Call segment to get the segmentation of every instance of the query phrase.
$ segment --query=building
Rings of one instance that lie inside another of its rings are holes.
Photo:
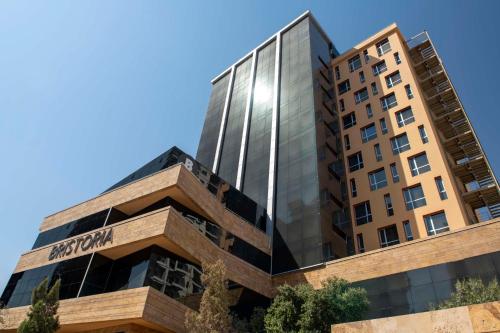
[[[26,314],[32,289],[46,276],[52,282],[61,277],[61,323],[63,332],[183,332],[185,311],[197,308],[201,293],[201,263],[219,258],[226,264],[233,311],[246,316],[255,305],[266,306],[280,284],[309,283],[319,289],[323,280],[337,275],[367,289],[371,304],[369,319],[426,311],[431,304],[449,297],[456,279],[477,275],[486,281],[500,276],[500,195],[497,181],[427,32],[406,41],[394,24],[340,55],[310,12],[306,12],[212,80],[212,92],[196,159],[173,147],[97,196],[45,218],[33,248],[22,255],[0,299],[7,306],[5,323],[0,325],[0,331],[14,331]]]

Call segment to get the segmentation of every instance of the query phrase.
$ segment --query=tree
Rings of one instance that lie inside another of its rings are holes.
[[[57,311],[59,306],[59,298],[60,280],[57,280],[55,284],[48,291],[48,280],[46,277],[33,291],[31,305],[26,319],[23,321],[18,329],[18,333],[55,333],[59,327],[59,319],[57,315]]]
[[[438,305],[435,309],[444,309],[474,304],[478,304],[500,300],[500,286],[496,278],[487,285],[485,285],[481,279],[477,278],[468,278],[470,279],[458,280],[455,285],[455,292],[452,293],[450,298]]]
[[[265,333],[264,318],[266,314],[266,310],[261,307],[255,307],[249,319],[241,318],[237,318],[237,315],[233,316],[234,320],[233,325],[236,332],[245,333]]]
[[[185,325],[188,332],[193,333],[228,333],[232,331],[232,319],[229,310],[229,295],[226,286],[225,276],[226,274],[226,268],[223,262],[219,259],[214,264],[203,263],[203,273],[201,277],[204,290],[200,304],[199,312],[189,311],[186,314]]]
[[[355,321],[362,319],[368,308],[368,301],[365,289],[351,287],[350,283],[345,280],[337,278],[332,278],[322,283],[322,288],[318,290],[314,290],[312,286],[308,284],[300,284],[296,286],[283,285],[278,288],[278,294],[269,308],[265,317],[265,325],[266,331],[270,333],[287,332],[330,332],[332,324],[344,322]]]

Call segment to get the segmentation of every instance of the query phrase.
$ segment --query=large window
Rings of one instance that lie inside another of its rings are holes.
[[[359,55],[356,55],[348,60],[348,65],[350,72],[352,72],[362,67],[361,59]]]
[[[380,99],[381,105],[383,110],[386,111],[391,108],[397,106],[397,101],[396,97],[394,93],[392,93],[390,94],[385,96]]]
[[[380,245],[382,248],[394,245],[399,244],[399,239],[396,225],[393,225],[385,228],[379,229],[379,235]]]
[[[376,76],[386,71],[387,69],[387,67],[385,61],[383,60],[372,66],[372,71],[374,76]]]
[[[368,176],[370,185],[370,189],[373,191],[387,186],[387,181],[385,171],[383,168],[369,173]]]
[[[392,138],[391,139],[391,143],[393,154],[396,155],[408,150],[411,149],[408,139],[407,135],[408,134],[404,133],[400,135]]]
[[[402,127],[409,124],[414,122],[415,120],[411,107],[402,110],[395,113],[396,118],[398,126],[398,127]]]
[[[348,157],[349,170],[352,172],[363,168],[364,167],[363,160],[361,152],[358,152],[354,154],[349,156]]]
[[[396,85],[402,82],[400,73],[401,72],[397,71],[385,77],[386,83],[388,88],[394,87]]]
[[[408,158],[408,160],[411,172],[413,176],[416,176],[429,171],[431,170],[430,164],[429,163],[425,152],[418,155]]]
[[[412,210],[426,205],[426,201],[423,190],[422,186],[419,184],[412,187],[404,189],[403,194],[407,210]]]
[[[361,129],[361,134],[362,142],[365,143],[376,138],[377,138],[377,136],[376,127],[374,123],[371,124]]]
[[[376,47],[378,55],[381,56],[391,50],[391,47],[389,42],[387,38],[383,39],[383,40],[376,44]]]
[[[424,221],[426,226],[428,236],[435,235],[444,232],[449,231],[449,227],[447,221],[446,216],[444,212],[438,212],[440,213],[435,213],[424,217]]]
[[[341,95],[350,90],[350,83],[348,79],[338,84],[338,91],[339,95]]]
[[[356,126],[356,117],[354,112],[352,112],[342,117],[343,123],[343,128],[346,129],[354,126],[355,124]]]
[[[370,205],[369,201],[367,201],[354,206],[356,223],[358,225],[362,225],[368,223],[372,221],[372,217]]]
[[[441,200],[445,200],[448,198],[444,184],[443,180],[441,177],[437,177],[436,176],[435,181],[439,195],[441,199]]]
[[[367,88],[364,88],[354,93],[355,103],[358,104],[368,99],[369,97]]]

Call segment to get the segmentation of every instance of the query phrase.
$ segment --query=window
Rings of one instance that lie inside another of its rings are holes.
[[[405,88],[408,99],[412,99],[414,97],[413,94],[412,90],[409,84],[404,86],[406,87]]]
[[[362,142],[365,143],[376,138],[377,138],[376,128],[374,123],[371,124],[361,129],[361,134]]]
[[[379,120],[382,134],[386,134],[388,132],[387,125],[385,119],[386,118],[382,118]]]
[[[340,110],[341,112],[345,111],[345,106],[344,101],[345,100],[341,99],[339,101],[340,106]]]
[[[367,88],[364,88],[356,92],[355,92],[354,96],[355,98],[355,103],[358,104],[368,99],[369,98],[368,93],[368,92]]]
[[[401,60],[398,52],[395,52],[394,55],[394,57],[396,64],[400,64],[401,62]]]
[[[389,88],[393,87],[398,84],[401,83],[401,76],[398,70],[395,72],[389,75],[385,78],[388,89]]]
[[[391,108],[397,106],[397,102],[396,97],[394,93],[392,93],[390,94],[385,96],[380,99],[382,108],[385,112],[386,111]]]
[[[439,195],[441,199],[441,200],[445,200],[448,198],[444,185],[444,183],[441,177],[437,177],[436,176],[435,181]]]
[[[357,197],[357,189],[355,179],[350,179],[351,194],[353,198],[356,197]]]
[[[335,68],[335,72],[336,80],[339,80],[340,78],[340,73],[339,66],[336,66]]]
[[[349,80],[346,80],[338,84],[338,91],[339,95],[341,95],[345,93],[350,90],[350,84]]]
[[[357,234],[357,241],[358,249],[360,253],[364,253],[365,251],[364,241],[363,238],[362,234]]]
[[[366,108],[367,117],[370,118],[373,116],[373,112],[370,104],[368,104],[367,103]]]
[[[377,52],[379,56],[381,56],[391,50],[391,47],[389,42],[387,38],[385,38],[385,39],[378,43],[376,45]]]
[[[359,78],[361,83],[364,83],[365,81],[365,76],[363,71],[360,71],[359,74]]]
[[[345,134],[347,135],[344,135],[344,145],[346,150],[350,150],[351,147],[350,142],[349,135]]]
[[[361,152],[358,152],[354,154],[349,156],[348,159],[349,168],[350,172],[352,172],[363,168],[364,167],[363,160]]]
[[[418,128],[421,139],[423,144],[425,144],[429,142],[429,140],[425,129],[423,125],[420,125]]]
[[[357,55],[348,60],[348,65],[350,72],[353,72],[358,69],[362,66],[360,57],[361,56]]]
[[[440,213],[435,213],[424,217],[424,221],[426,226],[428,236],[430,236],[438,234],[444,232],[449,231],[449,229],[445,213],[443,212],[438,212]]]
[[[391,173],[392,177],[393,183],[395,183],[399,182],[399,176],[397,168],[395,163],[392,163],[390,166]]]
[[[394,215],[394,211],[392,203],[392,198],[391,200],[390,194],[385,194],[384,196],[384,200],[386,211],[388,216],[392,216]]]
[[[399,244],[399,239],[396,225],[394,225],[381,229],[379,229],[379,235],[380,245],[382,248],[390,246]]]
[[[355,216],[357,226],[358,225],[362,225],[368,223],[372,221],[372,217],[370,205],[369,201],[365,201],[367,202],[364,202],[354,206]]]
[[[372,84],[371,82],[371,87],[372,93],[373,95],[377,95],[378,94],[378,90],[377,86],[375,82],[373,82]]]
[[[372,66],[372,71],[374,76],[376,76],[386,71],[387,70],[387,66],[386,65],[385,60],[383,60]]]
[[[413,176],[416,176],[429,171],[431,170],[427,157],[425,152],[418,155],[408,158],[408,160],[411,172]]]
[[[401,135],[391,138],[391,143],[393,154],[396,155],[408,150],[411,148],[409,143],[408,138],[406,133],[401,134]]]
[[[365,63],[368,63],[370,59],[370,57],[367,50],[366,49],[363,51],[363,55],[364,57]]]
[[[342,117],[343,123],[343,128],[346,129],[356,125],[356,120],[355,113],[353,112],[350,113]]]
[[[396,118],[398,126],[398,127],[402,127],[409,124],[414,122],[415,120],[411,107],[402,110],[395,113]]]
[[[368,176],[370,185],[370,189],[373,191],[387,186],[387,181],[385,171],[383,168],[378,170],[368,173]]]
[[[381,149],[379,144],[375,144],[374,147],[375,156],[377,161],[382,161],[383,158],[382,155]]]
[[[408,188],[407,188],[403,190],[403,194],[407,210],[412,210],[426,205],[426,201],[423,190],[422,186],[419,184],[418,185]]]
[[[405,234],[407,242],[408,241],[410,241],[414,239],[412,232],[411,225],[409,221],[407,220],[405,221],[403,221],[403,227]]]

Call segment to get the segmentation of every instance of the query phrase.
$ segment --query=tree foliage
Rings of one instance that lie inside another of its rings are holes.
[[[31,305],[26,319],[23,321],[18,329],[18,333],[55,333],[59,327],[59,319],[57,315],[57,311],[59,306],[59,298],[60,280],[57,280],[50,290],[48,288],[48,281],[46,277],[33,291]]]
[[[199,312],[190,311],[186,314],[185,325],[188,332],[193,333],[228,333],[232,331],[232,319],[229,310],[229,295],[226,286],[226,279],[225,281],[226,269],[224,264],[220,259],[212,264],[203,263],[203,267],[202,282],[205,288],[201,299]]]
[[[477,304],[496,301],[500,300],[500,286],[496,278],[487,285],[485,285],[481,279],[477,278],[468,278],[470,279],[458,280],[455,285],[455,291],[452,293],[450,298],[437,306],[436,309],[445,309],[455,307],[464,306],[472,304]]]
[[[266,331],[270,333],[287,332],[330,332],[332,324],[352,321],[356,321],[362,319],[368,308],[368,301],[365,289],[352,287],[348,281],[337,278],[331,278],[324,282],[321,289],[315,291],[312,286],[308,284],[300,284],[296,286],[283,285],[278,288],[278,294],[269,308],[265,317],[265,325]]]
[[[245,333],[265,333],[264,318],[266,314],[266,309],[259,307],[255,307],[249,319],[240,318],[234,317],[233,325],[236,332]]]

